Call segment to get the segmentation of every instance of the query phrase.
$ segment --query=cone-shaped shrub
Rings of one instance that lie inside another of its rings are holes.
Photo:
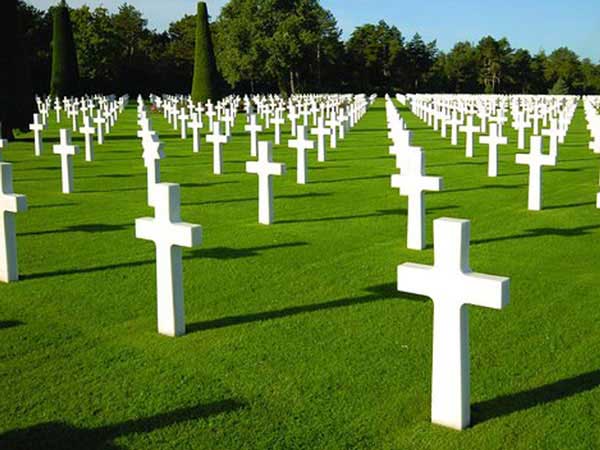
[[[200,101],[204,102],[208,99],[216,100],[217,94],[217,71],[210,29],[208,19],[207,7],[205,2],[199,2],[197,10],[195,48],[195,58],[192,88],[192,99],[195,103]]]
[[[79,73],[75,45],[69,13],[65,0],[61,0],[60,4],[53,10],[53,29],[52,52],[52,66],[50,90],[50,95],[58,97],[78,95]]]

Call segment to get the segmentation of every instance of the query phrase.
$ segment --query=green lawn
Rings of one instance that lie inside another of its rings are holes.
[[[153,214],[146,204],[146,180],[139,141],[135,137],[135,107],[127,108],[103,146],[96,146],[96,162],[85,163],[83,152],[75,158],[75,194],[60,194],[60,156],[51,154],[49,142],[58,138],[57,126],[51,125],[42,158],[34,158],[30,134],[4,151],[4,159],[13,163],[15,191],[27,195],[30,210],[17,216],[21,282],[0,286],[0,448],[5,449],[321,449],[600,449],[600,211],[595,208],[599,169],[598,159],[588,149],[583,108],[579,107],[556,168],[544,168],[544,211],[527,212],[527,167],[515,165],[516,133],[508,132],[511,145],[500,149],[498,178],[487,178],[487,152],[477,145],[474,159],[464,159],[464,134],[457,149],[404,109],[415,143],[426,148],[428,174],[444,176],[445,192],[427,194],[428,251],[406,250],[406,199],[389,186],[395,160],[388,153],[383,100],[378,102],[324,163],[316,163],[316,151],[310,155],[308,186],[295,184],[295,150],[275,147],[275,160],[288,163],[288,175],[275,178],[275,225],[257,225],[257,176],[245,174],[244,163],[249,157],[249,139],[239,115],[233,141],[225,147],[225,175],[212,175],[212,148],[204,144],[200,154],[192,154],[190,137],[184,143],[160,115],[153,118],[168,157],[162,162],[162,181],[182,183],[182,220],[203,225],[204,246],[183,252],[187,336],[174,339],[156,333],[154,245],[134,238],[134,219]],[[472,220],[471,266],[475,271],[511,277],[511,304],[501,311],[472,307],[470,325],[473,427],[460,433],[429,424],[432,327],[432,301],[395,292],[396,265],[406,262],[432,263],[432,220],[443,215]]]

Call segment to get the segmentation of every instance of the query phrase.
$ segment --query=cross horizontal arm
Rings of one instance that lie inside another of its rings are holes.
[[[430,297],[434,291],[432,288],[432,281],[431,276],[434,269],[430,266],[412,263],[405,263],[397,267],[397,289],[400,291]]]
[[[509,278],[490,275],[477,273],[470,273],[465,275],[468,279],[464,284],[464,301],[469,304],[488,308],[501,309],[508,305],[509,299],[509,290],[510,280]]]

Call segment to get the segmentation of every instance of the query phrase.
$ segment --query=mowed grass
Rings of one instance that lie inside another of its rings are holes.
[[[600,211],[595,208],[599,169],[598,159],[590,152],[582,107],[578,109],[565,144],[561,146],[558,167],[544,169],[544,211],[527,212],[528,167],[515,165],[516,134],[507,129],[511,145],[500,148],[498,178],[487,178],[487,151],[477,145],[475,159],[465,159],[463,141],[455,149],[404,108],[402,114],[413,131],[415,144],[425,147],[428,174],[444,176],[445,191],[427,194],[428,249],[421,252],[406,250],[406,199],[389,186],[395,163],[388,151],[383,100],[379,100],[324,164],[310,154],[308,186],[295,184],[295,150],[275,146],[275,161],[287,162],[288,174],[274,180],[276,224],[268,227],[257,224],[257,176],[244,173],[250,145],[239,115],[232,142],[224,147],[225,175],[212,175],[212,148],[204,143],[200,154],[192,154],[191,139],[183,142],[160,115],[152,116],[168,157],[162,161],[162,181],[181,183],[183,221],[202,224],[205,238],[201,248],[183,251],[187,336],[175,339],[157,335],[153,243],[135,239],[134,219],[154,214],[146,205],[146,180],[133,106],[126,110],[103,146],[96,146],[96,162],[88,163],[78,154],[75,164],[75,194],[60,194],[60,159],[50,151],[59,134],[52,115],[43,156],[35,159],[30,134],[4,151],[4,160],[13,162],[15,192],[26,194],[31,209],[17,218],[21,282],[0,286],[0,449],[294,449],[600,449]],[[396,265],[406,262],[433,263],[432,220],[443,215],[472,221],[471,265],[475,271],[511,277],[511,304],[503,311],[470,307],[470,326],[473,426],[462,433],[429,424],[433,302],[395,291]],[[272,130],[260,137],[272,140]]]

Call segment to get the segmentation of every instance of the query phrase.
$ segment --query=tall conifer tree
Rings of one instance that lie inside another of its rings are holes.
[[[58,97],[78,95],[79,74],[75,44],[73,36],[72,25],[70,19],[68,6],[64,0],[62,0],[53,12],[52,66],[50,90],[50,95]]]
[[[216,100],[217,94],[217,79],[218,75],[216,65],[212,40],[208,19],[208,15],[206,3],[201,1],[198,4],[196,23],[195,56],[192,91],[192,99],[195,103],[200,101],[204,102],[208,99]]]

